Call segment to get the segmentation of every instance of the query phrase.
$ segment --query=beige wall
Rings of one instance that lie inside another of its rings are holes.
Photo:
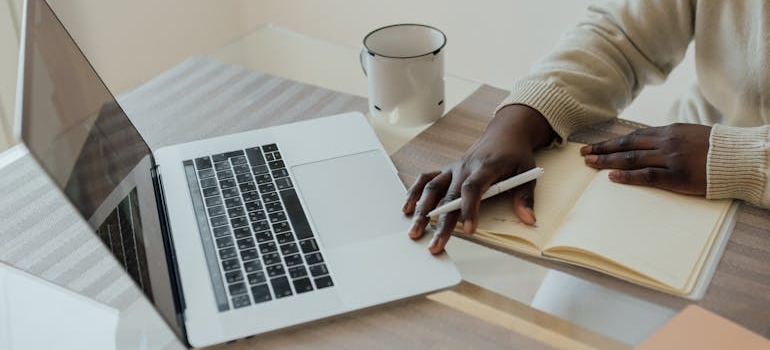
[[[21,4],[19,0],[0,0],[0,150],[4,149],[13,143],[12,131],[15,99],[17,62],[19,42],[18,35],[18,19],[20,18]]]
[[[191,55],[213,49],[264,23],[269,23],[351,47],[358,47],[363,36],[372,29],[392,23],[414,22],[431,24],[444,30],[448,36],[447,57],[447,70],[453,74],[505,88],[517,77],[525,74],[531,64],[553,47],[562,32],[574,24],[582,14],[585,6],[594,0],[477,0],[473,1],[411,0],[363,1],[355,0],[84,0],[48,0],[113,92],[119,93],[137,85]],[[688,59],[682,67],[676,70],[665,86],[647,89],[623,116],[652,124],[659,124],[671,101],[694,80],[692,60]],[[0,0],[0,114],[12,115],[16,60],[15,32],[9,29],[11,23],[3,19],[3,14],[18,10],[22,0]],[[0,123],[0,149],[8,128]]]

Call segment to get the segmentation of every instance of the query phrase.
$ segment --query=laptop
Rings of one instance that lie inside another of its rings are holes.
[[[460,274],[447,256],[431,257],[424,241],[414,242],[406,236],[411,221],[399,213],[406,193],[396,171],[363,114],[356,111],[181,144],[151,149],[44,0],[28,0],[25,4],[16,114],[20,140],[61,190],[185,345],[200,347],[251,336],[452,287],[460,282]]]

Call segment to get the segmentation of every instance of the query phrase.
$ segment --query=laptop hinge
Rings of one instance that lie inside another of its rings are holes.
[[[182,338],[188,346],[185,317],[184,315],[186,307],[181,280],[179,276],[176,253],[168,219],[166,209],[166,203],[159,168],[153,158],[153,165],[151,169],[151,176],[155,193],[155,197],[158,202],[157,206],[165,252],[166,259],[169,267],[169,276],[175,305],[177,322],[182,334]]]

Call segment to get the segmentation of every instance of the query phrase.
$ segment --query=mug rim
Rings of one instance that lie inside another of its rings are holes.
[[[377,56],[389,58],[406,59],[411,58],[415,58],[430,55],[435,55],[439,53],[446,45],[447,41],[447,37],[443,31],[433,26],[424,24],[414,23],[401,23],[397,24],[393,24],[380,27],[375,29],[371,31],[363,38],[362,43],[368,54],[372,56]],[[413,26],[422,27],[434,30],[440,34],[443,40],[440,46],[436,49],[432,51],[417,55],[407,56],[394,56],[377,53],[371,50],[366,44],[369,37],[375,33],[385,29],[399,26]]]

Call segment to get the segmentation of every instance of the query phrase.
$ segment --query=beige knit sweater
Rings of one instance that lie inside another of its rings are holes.
[[[616,117],[640,92],[646,84],[662,82],[683,57],[690,42],[694,40],[695,55],[698,84],[684,95],[672,110],[672,121],[713,125],[707,164],[707,198],[738,198],[763,207],[770,207],[769,166],[770,146],[770,3],[766,0],[632,0],[628,1],[609,1],[589,7],[586,18],[564,35],[553,52],[532,67],[530,74],[515,82],[510,95],[501,106],[512,104],[524,104],[539,110],[549,121],[563,141],[575,130],[588,123]]]

